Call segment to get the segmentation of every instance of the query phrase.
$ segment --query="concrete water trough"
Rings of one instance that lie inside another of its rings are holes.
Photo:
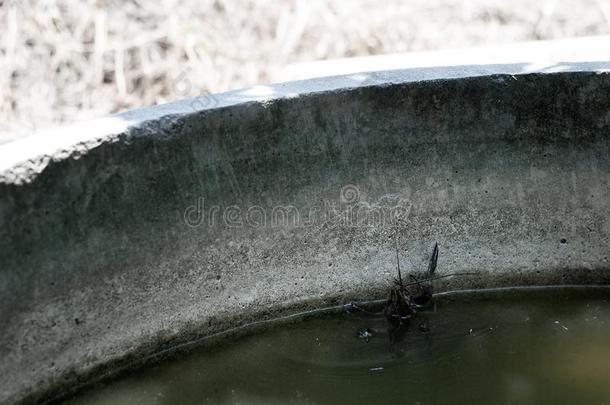
[[[440,245],[439,274],[468,271],[476,275],[439,280],[438,290],[521,285],[606,284],[610,279],[610,73],[610,63],[559,64],[539,71],[526,65],[448,67],[369,73],[258,87],[137,110],[17,140],[0,147],[0,403],[36,402],[56,398],[85,384],[156,353],[235,326],[356,299],[381,298],[395,269],[395,239],[408,269],[423,269],[434,241]]]

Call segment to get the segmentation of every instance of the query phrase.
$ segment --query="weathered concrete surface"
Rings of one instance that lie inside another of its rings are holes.
[[[249,321],[311,307],[358,298],[379,297],[394,269],[393,234],[398,234],[405,266],[423,268],[433,240],[442,248],[438,272],[473,271],[479,275],[445,281],[441,289],[532,284],[607,283],[609,279],[610,191],[610,64],[555,66],[555,72],[520,74],[520,66],[467,67],[387,72],[269,86],[131,112],[58,132],[55,138],[35,137],[0,146],[0,404],[47,399],[129,361],[185,341]],[[380,221],[378,213],[389,206],[394,217]],[[216,217],[214,223],[200,223],[200,214]],[[294,207],[302,217],[294,223],[288,207]]]

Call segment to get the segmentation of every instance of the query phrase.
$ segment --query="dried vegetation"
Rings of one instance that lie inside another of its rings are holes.
[[[399,1],[354,0],[344,1],[317,0],[257,1],[181,0],[154,1],[140,0],[0,0],[0,142],[30,133],[43,126],[172,100],[201,93],[222,91],[277,80],[278,74],[286,64],[319,59],[468,46],[524,40],[610,33],[610,0],[564,0],[560,1],[502,0],[493,2],[480,0],[421,0]]]

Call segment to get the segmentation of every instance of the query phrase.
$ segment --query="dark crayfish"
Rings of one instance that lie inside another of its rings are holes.
[[[418,308],[422,308],[431,301],[433,293],[433,288],[432,281],[437,265],[439,252],[437,243],[435,243],[428,267],[426,277],[423,281],[419,281],[411,275],[412,283],[404,283],[402,278],[398,253],[398,249],[396,253],[398,277],[393,280],[393,284],[390,290],[390,294],[384,308],[384,315],[390,324],[397,326],[406,322],[416,315]],[[419,287],[418,295],[413,295],[408,287],[415,285]]]
[[[388,298],[384,305],[383,316],[387,321],[387,332],[391,342],[400,341],[407,330],[411,319],[417,315],[418,310],[426,306],[431,302],[433,295],[433,280],[456,275],[464,275],[468,273],[457,273],[434,277],[438,261],[439,251],[438,244],[435,242],[429,262],[427,271],[424,278],[420,280],[411,275],[411,282],[405,282],[402,277],[397,246],[396,251],[397,269],[398,277],[393,280]],[[371,337],[385,333],[379,328],[365,328],[358,331],[358,337],[368,342]],[[356,310],[371,315],[377,319],[379,314],[369,312],[354,303],[350,303],[344,307],[349,312]],[[426,317],[421,317],[419,329],[424,332],[428,331],[427,321]]]

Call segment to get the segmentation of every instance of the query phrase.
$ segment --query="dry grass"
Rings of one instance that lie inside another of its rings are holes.
[[[610,0],[564,0],[534,2],[530,0],[468,1],[432,0],[389,1],[363,0],[293,0],[289,1],[253,0],[236,1],[204,0],[163,1],[129,0],[0,0],[0,141],[30,133],[39,127],[145,105],[150,105],[206,92],[216,92],[275,80],[283,66],[289,63],[329,58],[488,44],[524,40],[610,33]]]

